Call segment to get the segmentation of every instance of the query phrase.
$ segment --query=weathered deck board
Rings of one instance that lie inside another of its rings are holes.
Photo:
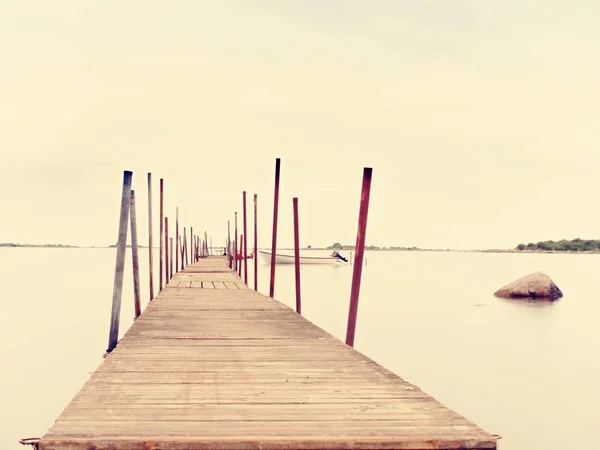
[[[280,303],[251,290],[226,266],[224,257],[202,259],[175,276],[138,319],[67,407],[40,442],[41,450],[120,449],[188,450],[303,449],[319,450],[362,449],[497,449],[497,437],[487,433],[418,389],[333,337]]]

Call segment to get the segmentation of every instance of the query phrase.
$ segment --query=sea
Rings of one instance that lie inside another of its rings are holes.
[[[414,251],[394,252],[366,251],[363,269],[355,343],[355,348],[489,432],[503,436],[498,445],[501,450],[591,450],[600,448],[600,262],[599,254],[536,254]],[[115,263],[115,248],[0,248],[1,297],[0,330],[0,362],[3,371],[0,386],[0,450],[19,450],[19,438],[42,436],[102,361],[107,347]],[[301,266],[302,315],[343,341],[346,330],[353,266]],[[549,274],[565,295],[555,302],[505,300],[494,297],[493,292],[510,282],[537,270]],[[295,304],[294,266],[277,265],[274,297],[291,307]],[[121,337],[134,320],[133,289],[130,255],[128,251],[121,318]],[[148,249],[140,249],[142,308],[149,300]],[[268,293],[269,267],[258,260],[259,292]],[[154,250],[155,291],[158,287],[158,250]],[[249,267],[249,283],[253,284],[252,260]],[[302,252],[309,256],[320,252]]]

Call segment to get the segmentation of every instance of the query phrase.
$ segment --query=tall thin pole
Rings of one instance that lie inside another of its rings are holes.
[[[164,222],[165,220],[165,238],[164,236],[165,244],[165,274],[168,274],[169,266],[169,245],[168,224],[168,217],[165,217]],[[166,282],[165,280],[165,285],[169,283],[168,275],[167,278]]]
[[[190,264],[193,263],[194,242],[193,231],[193,227],[190,227],[190,254],[189,261],[190,259]]]
[[[141,315],[140,295],[139,266],[139,260],[137,232],[137,224],[135,202],[135,191],[131,189],[130,198],[130,213],[131,235],[132,257],[132,261],[134,285],[134,308],[135,320]]]
[[[231,270],[233,261],[231,257],[231,239],[230,226],[230,222],[228,219],[227,224],[227,254],[229,262],[229,267]]]
[[[246,191],[243,191],[243,235],[246,237],[243,242],[243,254],[244,262],[243,260],[244,268],[244,282],[247,286],[248,282],[248,272],[247,247],[247,216]]]
[[[271,259],[270,289],[269,297],[274,298],[275,278],[276,256],[277,232],[278,214],[279,192],[280,170],[280,158],[276,158],[275,178],[274,197],[273,224],[272,246]]]
[[[153,271],[153,233],[152,202],[152,186],[151,173],[148,173],[148,215],[149,223],[148,221],[149,233],[149,278],[150,302],[154,296]]]
[[[188,265],[187,254],[187,238],[186,229],[184,226],[183,231],[183,243],[182,264],[182,268]],[[185,263],[184,261],[185,258]]]
[[[239,242],[238,237],[237,216],[237,212],[235,212],[235,224],[234,253],[234,262],[235,260],[234,267],[235,271],[238,272],[238,267],[239,263],[238,256],[238,248]]]
[[[359,214],[358,227],[355,251],[355,262],[353,266],[353,274],[346,339],[346,344],[352,347],[354,346],[355,331],[358,308],[358,304],[362,271],[368,213],[372,174],[372,168],[364,168],[360,207]]]
[[[254,241],[253,258],[254,280],[254,287],[255,291],[258,291],[258,284],[257,269],[258,265],[257,263],[258,259],[257,240],[257,194],[254,194]]]
[[[170,244],[170,249],[169,268],[169,280],[172,278],[173,274],[173,238],[171,237],[169,238]]]
[[[159,292],[163,287],[163,226],[164,221],[163,198],[163,179],[161,178],[159,183],[160,185],[160,199],[159,203],[160,215],[160,222],[159,229],[160,227],[159,248]],[[165,279],[169,277],[165,274]]]
[[[180,240],[179,231],[179,220],[178,207],[176,207],[176,223],[175,238],[176,242],[175,261],[175,273],[178,273],[180,269],[179,262],[179,249],[180,243],[179,238]],[[182,267],[183,265],[183,260],[182,262]]]
[[[298,207],[298,198],[293,197],[293,202],[294,231],[295,274],[296,306],[296,312],[301,315],[301,296],[300,273],[300,263],[299,230]]]
[[[179,239],[180,243],[180,247],[178,249],[179,254],[180,252],[181,262],[181,270],[183,270],[184,266],[183,267],[184,255],[184,250],[183,239],[180,235]],[[184,236],[185,238],[185,235]]]
[[[127,236],[127,230],[132,179],[132,171],[124,171],[120,213],[117,247],[113,293],[111,315],[111,319],[107,352],[108,354],[116,347],[118,340],[122,293]]]
[[[243,257],[243,253],[244,235],[242,234],[240,235],[239,252],[240,258]],[[242,264],[241,261],[238,267],[238,275],[241,279],[241,274]]]

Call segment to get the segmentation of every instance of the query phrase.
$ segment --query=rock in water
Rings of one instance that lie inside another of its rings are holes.
[[[540,272],[536,272],[519,279],[503,287],[494,293],[495,296],[503,298],[516,298],[539,299],[547,299],[554,300],[563,296],[563,294],[549,276]]]

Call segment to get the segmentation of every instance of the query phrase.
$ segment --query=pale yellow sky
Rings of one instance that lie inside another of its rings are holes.
[[[363,166],[374,167],[367,244],[448,248],[512,247],[521,242],[580,237],[599,237],[600,157],[597,121],[600,35],[595,23],[600,14],[600,4],[592,1],[398,1],[315,0],[261,1],[160,1],[6,0],[0,3],[0,185],[4,218],[0,223],[0,242],[59,243],[106,245],[116,241],[122,170],[134,170],[140,240],[146,242],[146,172],[154,173],[156,215],[158,211],[158,178],[165,178],[167,214],[174,219],[175,206],[179,206],[182,225],[207,230],[217,244],[226,236],[226,222],[237,208],[241,216],[241,190],[259,194],[260,245],[270,243],[274,159],[282,158],[280,245],[292,245],[292,195],[300,198],[301,244],[315,246],[354,242]]]

